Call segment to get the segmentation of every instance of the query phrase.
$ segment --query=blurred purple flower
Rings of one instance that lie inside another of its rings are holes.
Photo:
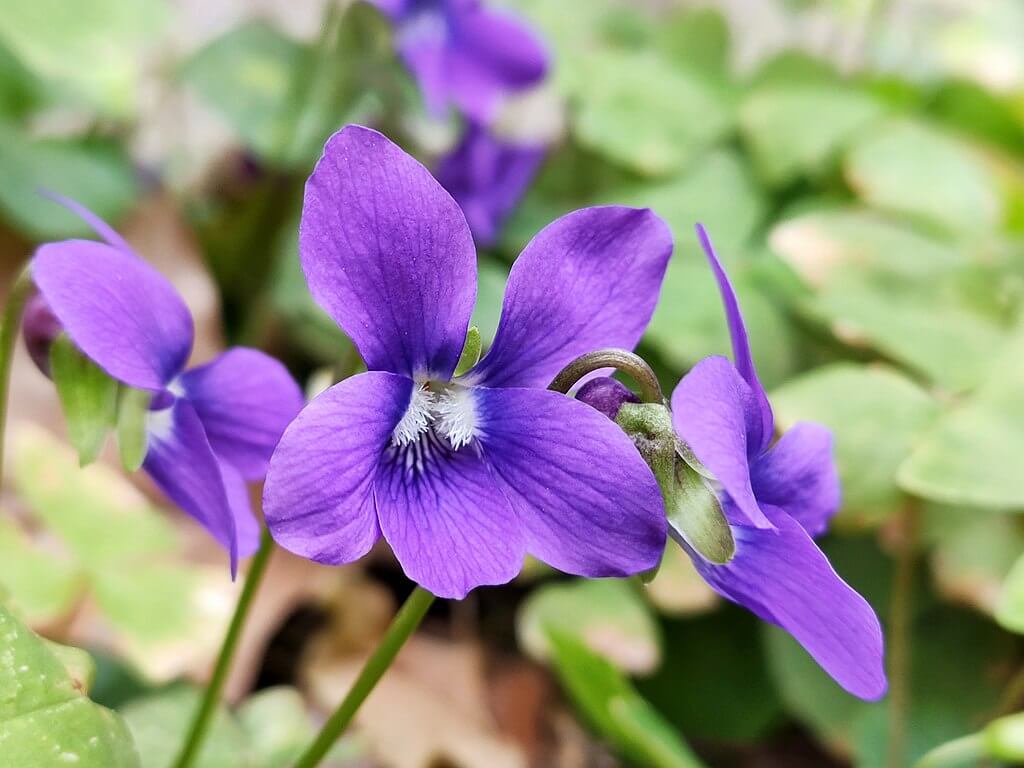
[[[840,505],[840,485],[832,454],[832,433],[815,423],[799,423],[772,445],[774,429],[773,412],[755,369],[736,296],[703,228],[698,225],[698,234],[719,285],[732,338],[734,363],[723,357],[709,357],[697,364],[681,381],[671,397],[674,430],[717,481],[721,501],[736,543],[735,557],[725,565],[710,564],[679,538],[703,578],[720,594],[791,633],[811,655],[848,692],[865,699],[880,699],[887,687],[883,664],[883,635],[873,608],[838,576],[811,537],[822,534]]]
[[[300,257],[312,295],[354,341],[370,370],[335,385],[310,403],[286,431],[270,462],[263,504],[272,535],[286,549],[323,563],[342,564],[361,558],[383,534],[409,578],[441,597],[461,598],[478,585],[506,583],[518,573],[527,552],[563,571],[588,576],[618,576],[645,570],[659,561],[667,529],[657,483],[626,435],[592,408],[544,387],[568,361],[600,346],[633,347],[650,319],[672,247],[670,232],[651,211],[617,207],[590,208],[569,214],[541,231],[521,254],[510,273],[500,324],[490,352],[469,373],[454,377],[476,296],[476,258],[471,234],[461,209],[424,167],[376,131],[351,125],[332,137],[307,184],[300,230]]]
[[[468,117],[479,122],[489,122],[504,96],[538,83],[545,75],[547,68],[547,55],[541,42],[527,26],[507,12],[488,9],[478,0],[369,0],[391,19],[396,29],[397,45],[402,57],[418,82],[428,109],[435,114],[443,111],[451,101]]]
[[[153,393],[146,425],[148,442],[143,468],[172,501],[202,524],[230,554],[233,575],[239,558],[252,553],[258,544],[258,526],[252,512],[245,482],[261,480],[280,435],[302,406],[302,395],[296,383],[280,362],[255,349],[233,347],[206,364],[184,371],[192,347],[194,330],[190,313],[170,282],[132,251],[113,229],[78,203],[56,195],[49,195],[87,221],[105,242],[70,240],[46,244],[37,250],[32,263],[32,276],[40,292],[25,320],[25,339],[37,358],[45,358],[42,350],[61,328],[87,357],[121,384]]]
[[[529,185],[542,162],[547,149],[541,146],[515,144],[498,139],[480,124],[470,123],[456,148],[441,160],[436,178],[461,206],[477,244],[487,247],[495,243],[505,218],[512,212]]]

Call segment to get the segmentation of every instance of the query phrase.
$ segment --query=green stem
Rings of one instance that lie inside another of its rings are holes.
[[[264,527],[259,548],[250,565],[240,597],[226,634],[210,681],[193,721],[183,748],[174,764],[175,768],[189,768],[197,757],[221,695],[249,610],[266,570],[273,547],[273,541],[268,529]]]
[[[349,692],[325,724],[315,740],[295,764],[295,768],[313,768],[317,766],[348,726],[362,704],[390,666],[400,649],[419,625],[433,601],[435,596],[420,587],[416,587],[399,611],[376,649],[367,661]]]
[[[910,703],[911,653],[911,619],[914,576],[916,561],[916,535],[918,511],[914,502],[910,500],[905,508],[902,519],[902,529],[893,581],[890,614],[890,642],[889,671],[890,683],[889,706],[889,739],[886,765],[890,768],[903,768],[906,760],[907,742],[907,725]]]
[[[9,292],[3,312],[0,328],[0,478],[3,472],[4,451],[11,371],[15,346],[23,312],[32,284],[30,270],[27,266],[16,276]]]
[[[573,360],[560,371],[549,385],[548,389],[564,393],[568,393],[572,387],[587,374],[606,368],[613,368],[627,374],[636,382],[640,389],[640,397],[644,403],[664,404],[664,397],[657,377],[645,360],[630,351],[613,348],[607,348],[585,354]]]

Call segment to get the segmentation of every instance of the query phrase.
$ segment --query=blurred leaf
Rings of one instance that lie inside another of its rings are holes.
[[[0,118],[13,118],[20,117],[38,105],[42,97],[40,85],[9,50],[6,46],[0,44]]]
[[[727,21],[718,10],[710,8],[682,8],[673,10],[666,18],[657,21],[655,44],[672,62],[697,72],[727,79],[729,72],[730,33]]]
[[[923,439],[899,470],[900,485],[909,492],[944,503],[1024,511],[1024,486],[1021,482],[1019,460],[1024,452],[1024,333],[1019,330],[1014,340],[1005,346],[982,384],[971,396],[949,411]]]
[[[638,682],[639,690],[675,728],[689,737],[721,741],[752,741],[764,735],[780,718],[781,706],[758,648],[758,622],[749,614],[729,604],[706,616],[664,622],[664,660],[658,674]]]
[[[695,74],[673,67],[651,53],[607,51],[603,56],[590,59],[588,77],[578,83],[573,95],[578,103],[575,134],[580,143],[642,175],[659,175],[675,171],[691,160],[729,129],[732,119],[730,107],[713,86]]]
[[[930,750],[914,764],[914,768],[977,768],[981,759],[985,757],[984,741],[981,734],[971,734],[971,735],[954,739]]]
[[[14,619],[6,609],[0,606],[0,636],[3,650],[0,654],[0,689],[5,693],[0,699],[0,742],[3,746],[4,765],[13,768],[58,768],[73,763],[81,768],[138,768],[140,764],[131,736],[118,715],[91,702],[77,685],[62,661],[72,659],[71,653],[60,651],[60,658],[50,646]],[[76,668],[81,665],[80,655],[74,654]]]
[[[590,650],[581,640],[565,632],[554,630],[548,633],[555,671],[574,700],[597,730],[630,758],[653,768],[698,768],[703,765],[653,707],[639,695],[619,670],[606,659]]]
[[[740,109],[739,120],[741,131],[752,152],[755,165],[765,180],[774,185],[788,184],[798,175],[817,177],[825,172],[845,145],[883,115],[883,109],[877,101],[848,85],[842,84],[816,85],[785,85],[755,90],[745,101]]]
[[[131,702],[122,709],[122,714],[134,738],[142,759],[142,768],[170,768],[173,764],[200,700],[200,691],[182,684]],[[215,713],[203,743],[193,764],[195,768],[250,768],[246,738],[241,728],[223,707],[219,707]]]
[[[761,88],[780,86],[809,85],[827,85],[839,83],[842,79],[834,63],[828,60],[797,49],[787,49],[766,60],[753,75],[747,85],[753,90]]]
[[[939,414],[939,407],[928,393],[893,369],[885,367],[870,367],[847,363],[836,363],[806,373],[773,392],[771,398],[779,427],[786,431],[800,421],[815,421],[829,427],[834,436],[836,457],[843,489],[843,511],[840,519],[849,523],[869,524],[881,521],[902,504],[903,498],[895,480],[899,465],[909,454],[921,433],[933,424]]]
[[[0,523],[0,584],[10,595],[2,600],[13,611],[31,625],[46,625],[66,615],[73,605],[80,590],[80,573],[77,567],[58,554],[33,544],[13,520],[3,519]]]
[[[634,584],[623,580],[580,580],[548,584],[534,590],[520,608],[517,618],[517,634],[520,646],[532,657],[541,660],[549,658],[551,651],[549,639],[552,631],[573,635],[595,652],[601,654],[622,669],[636,673],[648,673],[657,667],[660,657],[660,636],[658,626]]]
[[[996,619],[1000,625],[1009,630],[1024,635],[1024,555],[1021,555],[1014,564],[1004,582],[996,609]]]
[[[974,82],[956,80],[941,84],[929,110],[951,127],[1002,147],[1014,153],[1019,153],[1024,145],[1024,123],[1017,118],[1008,99],[1000,97]]]
[[[16,434],[13,473],[18,489],[30,509],[66,547],[58,567],[78,573],[77,585],[95,600],[101,613],[104,642],[114,645],[151,678],[160,679],[182,672],[185,665],[214,652],[218,633],[212,629],[228,618],[231,596],[237,589],[223,577],[210,584],[210,569],[174,559],[181,544],[174,529],[125,479],[101,463],[80,470],[72,453],[40,429],[23,428]],[[24,599],[16,593],[16,602]]]
[[[280,686],[262,690],[247,699],[238,709],[237,716],[244,731],[252,760],[248,768],[287,768],[293,764],[315,736],[315,730],[306,709],[303,697],[295,688]],[[333,754],[339,757],[351,753],[352,749],[350,744],[342,742],[334,747]],[[325,760],[329,763],[333,757],[330,753]]]
[[[906,227],[856,209],[819,211],[798,216],[777,226],[771,234],[771,245],[818,294],[807,304],[812,313],[828,321],[835,336],[854,346],[870,346],[952,390],[966,390],[987,376],[990,363],[1004,345],[1005,333],[988,311],[980,310],[978,298],[971,294],[975,286],[973,268],[964,252]],[[998,305],[998,296],[989,293],[988,304]]]
[[[484,349],[488,348],[493,340],[500,318],[508,272],[508,267],[491,259],[481,258],[478,262],[478,287],[476,303],[471,322],[480,329],[480,334]]]
[[[5,181],[0,187],[0,210],[9,220],[30,237],[41,240],[92,234],[92,230],[78,217],[38,193],[40,189],[48,189],[75,199],[106,220],[115,220],[133,204],[137,196],[137,185],[132,165],[122,149],[111,143],[70,139],[32,139],[0,121],[0,175]]]
[[[139,90],[142,55],[161,29],[167,17],[167,10],[163,0],[95,0],[76,4],[73,14],[62,0],[37,0],[30,2],[4,0],[0,5],[0,15],[5,21],[0,27],[0,40],[34,73],[50,82],[58,91],[85,102],[113,118],[131,117]]]
[[[703,581],[689,557],[675,542],[670,540],[667,544],[662,560],[654,579],[645,585],[645,592],[654,606],[661,612],[670,616],[683,616],[708,610],[719,600],[715,592]]]
[[[1024,762],[1024,712],[997,719],[985,727],[983,734],[983,739],[986,753],[992,757],[1018,764]]]
[[[84,466],[95,461],[116,418],[119,384],[81,352],[64,332],[54,340],[50,350],[50,366],[52,378],[59,397],[67,425],[70,441],[78,452],[80,464]]]
[[[901,119],[867,135],[852,148],[845,162],[845,173],[849,182],[863,200],[873,206],[919,217],[944,231],[974,236],[995,230],[1001,218],[1001,202],[994,180],[967,145],[922,123]]]

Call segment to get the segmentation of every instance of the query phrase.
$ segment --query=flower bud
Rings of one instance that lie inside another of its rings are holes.
[[[617,380],[609,377],[600,377],[592,380],[584,384],[577,393],[576,398],[599,411],[614,421],[624,403],[640,403],[639,397],[623,384]]]
[[[36,365],[43,374],[50,378],[50,350],[54,341],[63,329],[61,324],[44,299],[41,294],[36,293],[27,301],[24,311],[22,322],[22,331],[27,351]]]

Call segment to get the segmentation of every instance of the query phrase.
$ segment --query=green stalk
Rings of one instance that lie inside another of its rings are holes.
[[[4,451],[11,371],[15,346],[23,312],[32,285],[30,269],[26,266],[16,277],[11,287],[3,312],[0,328],[0,478],[3,472]]]
[[[911,671],[911,631],[913,590],[916,561],[916,540],[918,511],[915,500],[908,500],[903,515],[901,537],[899,541],[890,610],[889,697],[889,739],[886,765],[890,768],[901,768],[905,765],[907,748],[907,729],[911,695],[910,691]]]
[[[217,706],[250,608],[266,570],[273,547],[273,541],[268,529],[263,527],[260,545],[252,561],[244,583],[243,589],[223,642],[211,679],[192,723],[185,743],[175,763],[175,768],[189,768],[197,757]]]
[[[325,724],[315,740],[295,764],[295,768],[315,768],[346,729],[362,704],[390,666],[400,649],[417,628],[434,600],[434,595],[417,586],[399,611],[376,649],[367,661],[349,692]]]

